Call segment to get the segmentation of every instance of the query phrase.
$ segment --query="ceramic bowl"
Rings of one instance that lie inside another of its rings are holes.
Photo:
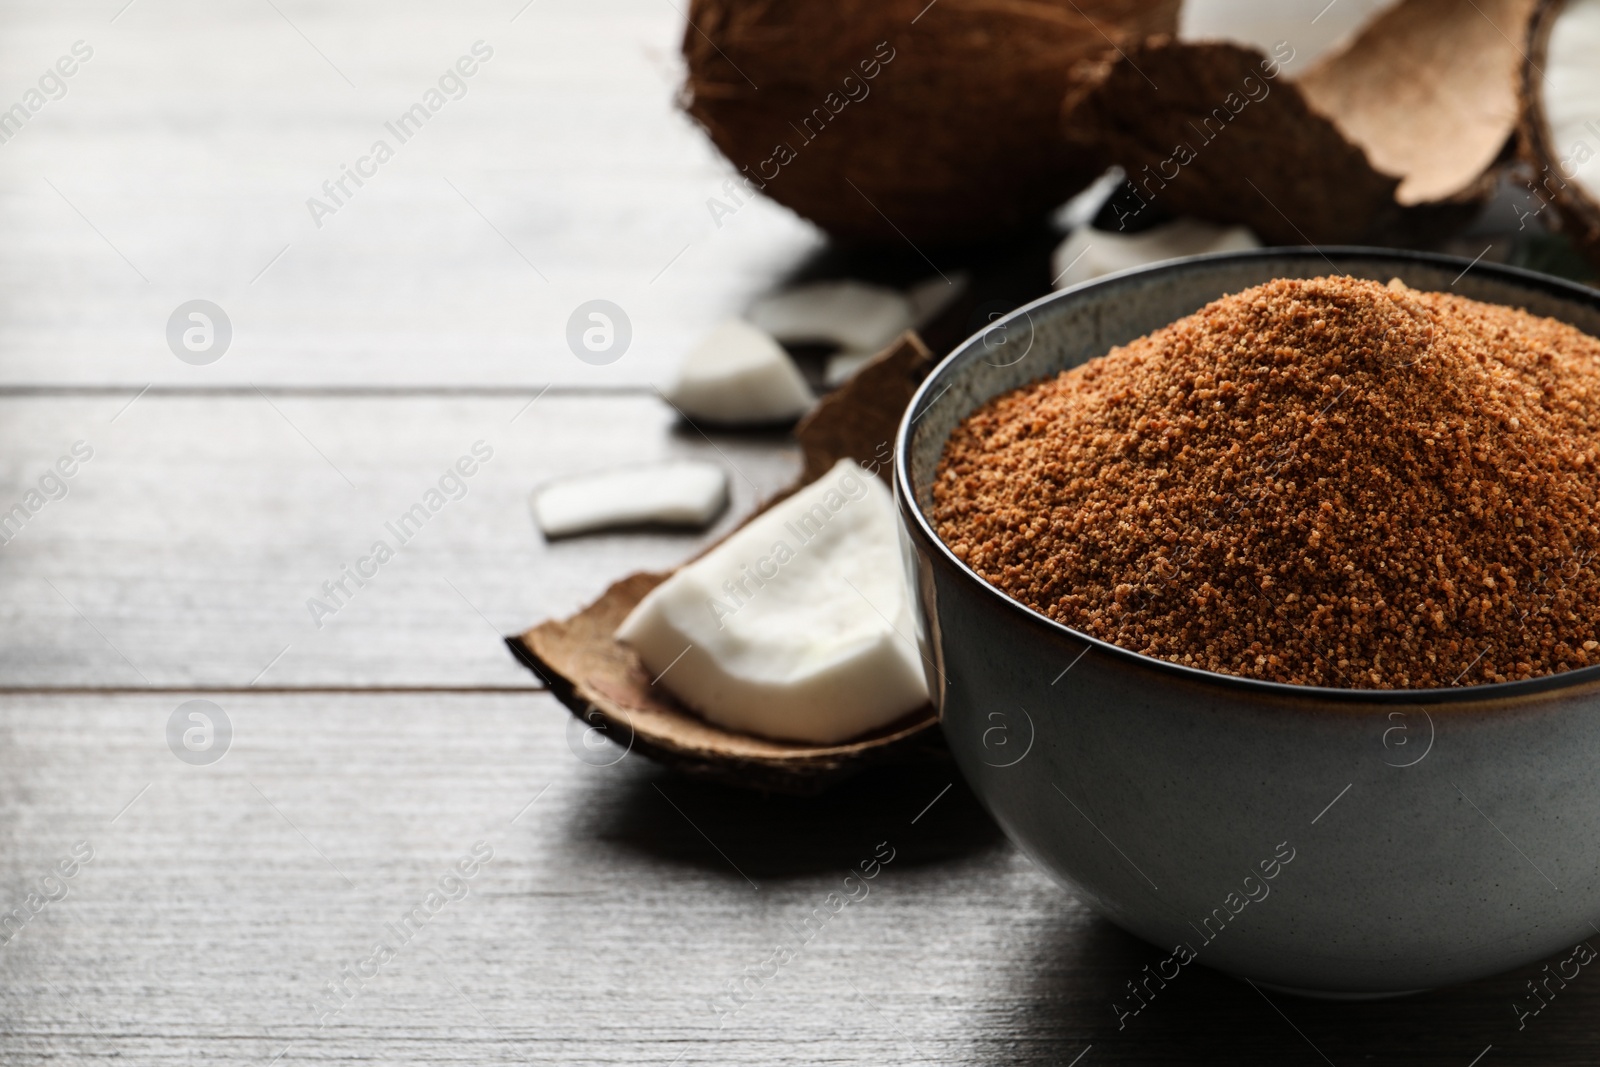
[[[1016,602],[974,574],[939,540],[928,519],[932,481],[947,436],[961,420],[994,395],[1083,362],[1237,291],[1277,278],[1345,274],[1522,307],[1600,335],[1600,293],[1540,275],[1443,256],[1351,248],[1258,251],[1187,259],[1112,276],[1043,298],[998,321],[945,358],[915,396],[898,433],[894,482],[929,680],[946,736],[964,775],[1013,842],[1107,919],[1172,954],[1156,969],[1168,981],[1195,962],[1278,988],[1321,996],[1387,996],[1482,977],[1546,957],[1596,935],[1600,913],[1600,666],[1522,682],[1438,690],[1382,691],[1312,688],[1235,678],[1175,665],[1091,639]]]

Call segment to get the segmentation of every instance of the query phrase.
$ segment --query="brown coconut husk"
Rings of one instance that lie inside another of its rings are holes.
[[[1139,198],[1130,205],[1130,214],[1142,214],[1147,204],[1177,214],[1249,227],[1268,244],[1330,243],[1360,237],[1393,204],[1397,178],[1374,171],[1364,154],[1283,77],[1276,62],[1252,48],[1219,42],[1189,44],[1158,37],[1105,64],[1103,78],[1078,101],[1067,104],[1067,136],[1086,147],[1099,145],[1107,162],[1122,165]]]
[[[1176,28],[1179,0],[835,0],[828,4],[778,4],[764,0],[692,0],[683,46],[689,72],[680,101],[732,163],[764,187],[761,191],[845,242],[947,243],[986,238],[1040,219],[1096,177],[1101,168],[1082,151],[1062,142],[1057,131],[1059,102],[1089,66],[1121,45]],[[769,163],[781,145],[793,155],[786,164]],[[862,63],[879,62],[875,78],[865,79]]]
[[[570,618],[544,622],[506,641],[518,658],[538,674],[575,717],[622,745],[684,772],[738,786],[791,794],[814,794],[873,765],[945,757],[933,707],[927,706],[870,734],[834,746],[782,742],[736,733],[703,719],[679,703],[665,688],[654,686],[634,651],[614,638],[615,629],[647,593],[670,575],[666,573],[635,573],[613,584],[598,600]],[[805,458],[797,482],[764,504],[763,509],[826,473],[839,458],[852,458],[887,481],[894,434],[910,398],[933,364],[933,357],[914,332],[908,332],[818,405],[795,429]]]
[[[1270,243],[1322,243],[1381,240],[1434,222],[1446,228],[1465,219],[1490,196],[1516,122],[1520,43],[1535,0],[1404,0],[1372,21],[1355,39],[1292,82],[1278,68],[1292,56],[1292,47],[1273,56],[1232,44],[1154,39],[1105,62],[1062,107],[1068,142],[1101,147],[1103,160],[1124,166],[1143,196],[1173,212],[1249,227]],[[1176,168],[1168,161],[1179,143],[1190,147],[1194,160]],[[1246,91],[1246,77],[1267,88]]]
[[[1590,262],[1600,268],[1600,203],[1580,185],[1567,177],[1568,169],[1562,166],[1565,150],[1553,140],[1545,110],[1543,73],[1553,24],[1565,5],[1564,0],[1540,0],[1531,20],[1520,81],[1519,152],[1529,169],[1530,208],[1546,225],[1567,235]],[[1545,212],[1544,206],[1553,204],[1554,212]]]

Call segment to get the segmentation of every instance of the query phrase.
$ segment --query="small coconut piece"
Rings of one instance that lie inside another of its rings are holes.
[[[1056,135],[1059,102],[1080,75],[1081,65],[1150,34],[1175,31],[1179,0],[888,0],[833,0],[826,4],[777,4],[759,0],[691,0],[683,43],[688,75],[680,101],[748,182],[742,193],[762,192],[844,241],[918,244],[983,239],[1039,219],[1102,171]]]
[[[1234,44],[1153,39],[1101,64],[1100,73],[1064,103],[1063,122],[1070,143],[1100,146],[1104,162],[1122,165],[1139,200],[1173,213],[1248,227],[1271,244],[1299,244],[1373,239],[1400,226],[1463,219],[1491,194],[1499,161],[1515,123],[1519,47],[1534,0],[1479,0],[1465,11],[1456,0],[1402,0],[1370,22],[1348,45],[1323,58],[1295,82],[1282,74],[1296,52],[1288,41],[1275,46],[1271,55]]]
[[[920,330],[925,328],[966,292],[971,280],[969,273],[957,271],[947,275],[935,275],[911,286],[905,294],[909,302],[912,321],[909,328]]]
[[[1600,266],[1600,67],[1595,58],[1600,52],[1600,3],[1595,0],[1542,0],[1533,20],[1522,78],[1521,152],[1533,170],[1529,214],[1551,221],[1542,208],[1553,202],[1558,226],[1595,265]]]
[[[600,598],[570,618],[549,620],[507,640],[512,653],[536,674],[583,725],[625,739],[629,750],[692,774],[743,787],[796,794],[813,794],[869,767],[887,763],[948,759],[931,706],[924,706],[879,731],[836,745],[813,745],[767,740],[723,728],[684,708],[666,689],[654,685],[635,652],[613,638],[616,628],[649,591],[669,576],[657,573],[637,573],[615,582]],[[821,400],[794,430],[802,448],[803,468],[797,485],[808,484],[831,469],[841,457],[850,457],[887,483],[893,436],[912,395],[935,362],[915,334],[907,333],[838,390]]]
[[[663,394],[685,416],[727,425],[791,422],[810,409],[814,398],[798,368],[772,335],[740,319],[723,322],[686,356],[674,381]]]
[[[893,289],[852,280],[806,283],[758,298],[748,312],[749,321],[781,342],[797,344],[835,344],[843,348],[876,352],[914,324],[914,309],[908,297]]]
[[[824,382],[831,387],[836,387],[847,380],[874,358],[875,353],[845,350],[833,354],[828,357],[824,372]]]
[[[909,329],[921,330],[932,324],[966,292],[970,284],[970,274],[958,271],[947,276],[942,274],[928,278],[909,287],[904,294],[908,304],[911,321]],[[824,373],[824,382],[832,388],[840,385],[877,356],[882,344],[869,348],[844,348],[828,357]]]
[[[1135,234],[1123,234],[1084,227],[1074,230],[1057,248],[1052,257],[1055,288],[1061,289],[1120,271],[1188,256],[1217,252],[1248,250],[1261,247],[1261,242],[1247,228],[1218,226],[1192,219],[1179,219]]]
[[[1052,220],[1054,228],[1068,232],[1077,228],[1090,225],[1112,197],[1126,183],[1126,176],[1120,166],[1112,166],[1085,188],[1072,196],[1053,213]]]
[[[551,481],[534,492],[531,509],[545,537],[556,538],[607,529],[646,525],[703,528],[716,518],[728,504],[728,478],[726,472],[717,465],[693,460],[634,467]]]
[[[833,744],[881,728],[928,702],[919,655],[912,642],[913,618],[898,547],[898,521],[891,495],[876,478],[849,459],[841,459],[827,475],[779,502],[711,550],[650,591],[617,629],[617,638],[632,647],[658,683],[710,721],[739,732],[780,740]]]

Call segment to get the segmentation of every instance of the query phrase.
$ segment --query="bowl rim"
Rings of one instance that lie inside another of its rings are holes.
[[[1214,672],[1154,657],[1096,638],[1050,618],[1006,594],[973,571],[942,541],[916,499],[910,472],[910,442],[915,424],[931,405],[926,396],[950,375],[952,366],[985,333],[1036,310],[1133,277],[1171,273],[1207,264],[1273,259],[1323,259],[1337,272],[1337,259],[1375,259],[1461,269],[1462,276],[1472,269],[1600,311],[1600,290],[1527,269],[1432,252],[1353,245],[1273,247],[1189,256],[1116,272],[1045,295],[1023,305],[964,339],[934,365],[912,396],[896,430],[893,456],[894,488],[900,510],[915,534],[932,546],[945,564],[1024,621],[1085,644],[1128,665],[1168,675],[1174,680],[1225,690],[1237,690],[1284,701],[1395,705],[1484,703],[1579,688],[1600,680],[1600,664],[1515,681],[1432,689],[1369,689],[1322,687],[1275,682]]]

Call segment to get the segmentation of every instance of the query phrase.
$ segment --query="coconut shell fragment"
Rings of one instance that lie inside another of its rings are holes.
[[[614,583],[598,600],[568,619],[546,621],[506,641],[515,655],[546,682],[554,694],[582,722],[632,750],[689,773],[745,787],[792,794],[815,793],[874,764],[941,757],[933,707],[926,707],[866,736],[836,745],[809,745],[772,741],[728,731],[688,711],[666,689],[654,686],[635,653],[613,637],[617,627],[646,594],[668,576],[661,573],[636,573]],[[777,500],[826,472],[838,459],[848,457],[886,478],[894,433],[911,396],[935,361],[916,334],[907,332],[841,388],[822,400],[796,430],[805,457],[802,475]]]
[[[985,238],[1038,220],[1092,180],[1102,169],[1083,151],[1063,142],[1057,133],[1059,101],[1096,60],[1150,34],[1175,32],[1179,0],[873,0],[835,0],[827,4],[779,4],[764,0],[692,0],[683,48],[689,70],[681,102],[748,182],[736,197],[765,193],[843,241],[940,243]]]
[[[1234,44],[1153,39],[1108,60],[1062,108],[1066,139],[1087,151],[1099,145],[1103,161],[1123,166],[1141,201],[1211,221],[1246,225],[1270,243],[1289,244],[1367,241],[1462,222],[1489,196],[1516,122],[1520,45],[1535,0],[1403,0],[1369,23],[1349,45],[1325,57],[1295,82],[1280,74],[1294,53],[1292,41],[1278,44],[1271,56]]]
[[[1248,227],[1269,244],[1329,243],[1359,239],[1393,205],[1398,179],[1373,170],[1363,153],[1281,76],[1280,62],[1249,47],[1222,42],[1188,43],[1157,37],[1106,63],[1096,86],[1066,107],[1066,136],[1087,151],[1099,147],[1105,162],[1123,166],[1136,193],[1127,214],[1139,216],[1147,209]]]
[[[1480,202],[1492,192],[1495,167],[1517,125],[1517,87],[1522,65],[1522,42],[1535,0],[1405,0],[1374,18],[1349,45],[1316,65],[1296,82],[1313,107],[1331,118],[1353,143],[1362,147],[1375,170],[1402,177],[1395,199],[1403,207],[1449,202]]]

